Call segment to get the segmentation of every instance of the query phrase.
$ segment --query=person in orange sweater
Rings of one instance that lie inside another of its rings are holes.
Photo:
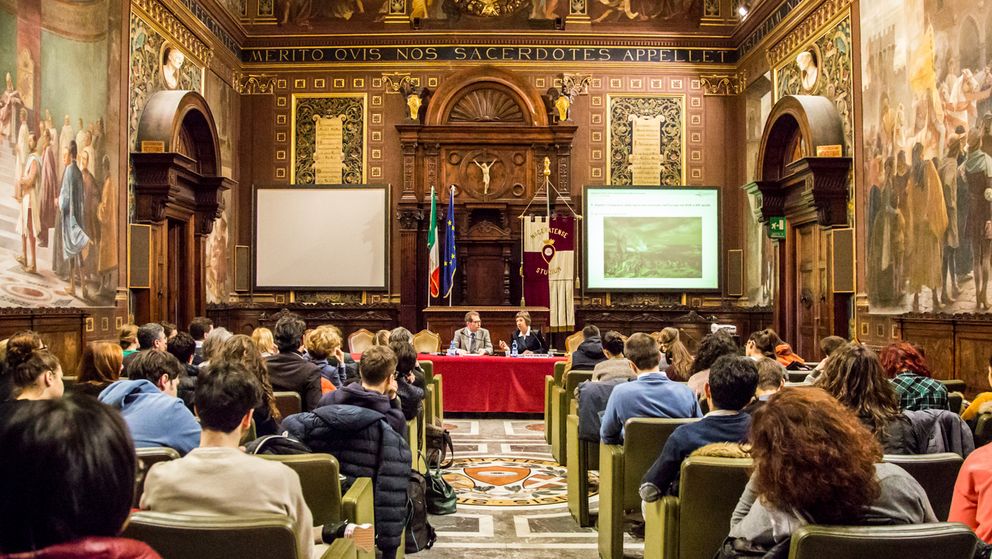
[[[984,392],[979,394],[968,406],[961,416],[963,420],[967,421],[975,418],[982,413],[992,412],[992,392]],[[990,357],[987,368],[987,372],[989,384],[992,385],[992,357]]]
[[[970,527],[983,542],[992,543],[992,445],[986,445],[975,450],[964,461],[955,484],[948,521],[964,523]]]

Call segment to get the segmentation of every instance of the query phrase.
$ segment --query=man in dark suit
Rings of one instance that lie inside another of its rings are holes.
[[[455,346],[459,354],[464,355],[468,354],[489,355],[493,354],[493,347],[490,336],[489,331],[481,327],[481,319],[479,313],[475,311],[470,311],[465,314],[465,319],[466,327],[456,331],[454,337]]]
[[[275,391],[292,391],[300,394],[303,412],[315,409],[322,395],[320,380],[320,368],[302,357],[301,351],[306,323],[296,315],[289,313],[278,320],[273,329],[273,337],[279,353],[266,358],[266,362],[272,386]]]

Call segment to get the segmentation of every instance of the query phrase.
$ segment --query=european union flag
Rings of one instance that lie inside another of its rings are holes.
[[[454,200],[454,193],[453,189],[449,189],[449,205],[446,220],[446,233],[445,252],[443,262],[443,297],[449,298],[454,284],[454,276],[457,269],[457,263],[455,233]]]

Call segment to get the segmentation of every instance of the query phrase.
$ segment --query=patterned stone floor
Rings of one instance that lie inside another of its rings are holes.
[[[463,419],[446,421],[453,438],[456,463],[444,473],[459,494],[458,512],[452,515],[431,517],[431,522],[440,535],[433,549],[417,554],[420,559],[464,559],[469,551],[472,559],[533,558],[541,559],[565,556],[586,559],[597,559],[597,532],[591,528],[580,528],[569,515],[567,508],[565,472],[550,456],[550,447],[544,442],[543,423],[539,420]],[[628,537],[624,554],[635,557],[643,556],[643,543]],[[595,512],[599,504],[594,496],[590,505]]]

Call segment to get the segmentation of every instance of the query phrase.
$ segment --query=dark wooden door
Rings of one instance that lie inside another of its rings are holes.
[[[816,360],[819,354],[818,345],[821,338],[830,335],[833,309],[832,304],[833,299],[829,290],[828,277],[829,248],[828,237],[814,221],[793,227],[791,233],[793,238],[790,270],[793,275],[792,282],[794,289],[787,296],[792,298],[788,307],[792,312],[786,318],[785,341],[789,342],[797,354],[809,360]]]

